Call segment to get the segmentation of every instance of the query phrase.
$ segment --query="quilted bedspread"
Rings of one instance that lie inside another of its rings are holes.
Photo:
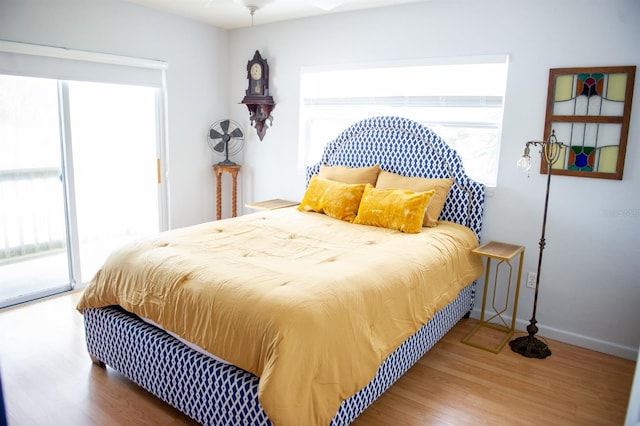
[[[156,323],[207,351],[259,377],[259,400],[274,425],[327,425],[336,413],[341,402],[357,392],[372,379],[382,361],[436,312],[454,299],[462,288],[480,276],[483,268],[480,258],[469,253],[478,243],[472,231],[460,225],[445,222],[416,234],[406,234],[382,228],[351,224],[319,214],[289,208],[265,212],[169,231],[125,246],[112,254],[85,290],[77,309],[116,305]]]

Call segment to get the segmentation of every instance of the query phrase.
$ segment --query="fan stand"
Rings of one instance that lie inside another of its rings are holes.
[[[218,162],[217,165],[224,166],[233,166],[237,165],[237,164],[229,159],[229,143],[231,138],[228,134],[224,134],[222,137],[223,141],[225,145],[225,160]]]

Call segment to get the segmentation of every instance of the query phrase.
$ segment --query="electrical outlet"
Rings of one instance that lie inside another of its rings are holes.
[[[528,272],[526,285],[529,289],[530,288],[534,289],[536,285],[537,274],[533,272]]]

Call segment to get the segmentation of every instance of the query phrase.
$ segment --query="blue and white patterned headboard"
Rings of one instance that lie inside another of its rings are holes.
[[[317,174],[321,165],[342,165],[352,167],[364,167],[379,164],[382,169],[405,176],[432,178],[447,178],[452,177],[454,181],[439,219],[454,222],[470,227],[480,240],[482,226],[485,186],[472,180],[466,175],[460,156],[435,133],[424,125],[402,117],[372,117],[359,122],[346,129],[327,145],[320,161],[307,167],[306,177],[308,182],[312,175]]]

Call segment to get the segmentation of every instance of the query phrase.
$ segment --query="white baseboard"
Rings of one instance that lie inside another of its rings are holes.
[[[538,334],[543,337],[569,344],[627,359],[634,360],[638,359],[639,352],[638,348],[629,347],[606,341],[550,327],[547,327],[538,323],[539,330]],[[516,330],[525,330],[530,322],[518,319],[516,321]],[[471,313],[471,318],[479,319],[480,315],[480,309],[474,308]],[[503,318],[510,324],[511,317],[503,314]]]

